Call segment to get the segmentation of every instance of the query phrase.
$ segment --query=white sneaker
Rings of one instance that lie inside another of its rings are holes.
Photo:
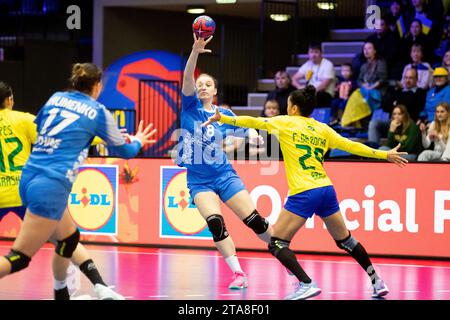
[[[121,295],[112,290],[111,288],[100,284],[96,284],[94,287],[94,290],[100,300],[125,300],[125,298]]]
[[[383,280],[379,279],[375,281],[375,284],[373,284],[373,292],[372,297],[375,298],[379,298],[384,296],[388,294],[389,292],[389,290],[387,286],[384,282]]]
[[[317,284],[313,281],[310,283],[306,284],[303,282],[299,283],[296,291],[285,298],[285,300],[304,300],[318,295],[321,293],[321,289],[317,287]]]

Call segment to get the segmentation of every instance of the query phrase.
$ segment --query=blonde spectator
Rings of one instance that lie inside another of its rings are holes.
[[[420,129],[422,133],[422,143],[425,148],[429,148],[432,142],[434,142],[434,150],[426,150],[421,153],[418,158],[418,161],[450,161],[450,141],[449,137],[450,125],[450,109],[449,104],[445,102],[442,102],[437,105],[434,120],[430,125],[428,129],[424,123],[420,123]]]

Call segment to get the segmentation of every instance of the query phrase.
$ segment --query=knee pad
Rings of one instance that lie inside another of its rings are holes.
[[[4,257],[10,262],[11,266],[11,270],[10,274],[17,272],[26,268],[27,268],[31,260],[31,258],[24,254],[20,252],[13,249],[11,249],[9,253],[5,256]]]
[[[220,215],[216,214],[210,216],[206,219],[207,221],[208,226],[209,230],[213,236],[213,238],[214,242],[218,242],[223,240],[227,238],[229,235],[226,229],[223,217]]]
[[[73,253],[75,250],[79,242],[80,237],[80,233],[78,229],[72,234],[72,235],[63,240],[59,241],[57,241],[57,244],[55,248],[55,252],[62,257],[69,258],[71,258]]]
[[[271,237],[271,239],[268,245],[269,250],[271,254],[275,257],[277,257],[280,251],[284,249],[285,248],[289,248],[290,242],[290,241],[283,240],[275,237]]]
[[[257,234],[261,234],[265,232],[268,228],[269,224],[266,219],[265,219],[259,214],[257,210],[254,210],[251,215],[244,219],[243,222]]]
[[[352,252],[354,248],[358,245],[359,241],[352,237],[351,232],[348,237],[342,240],[337,240],[335,241],[338,247],[350,253]]]

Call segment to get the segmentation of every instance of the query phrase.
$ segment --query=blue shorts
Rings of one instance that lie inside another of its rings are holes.
[[[12,212],[18,216],[21,220],[23,220],[25,215],[26,209],[26,207],[24,206],[20,206],[18,207],[0,208],[0,221],[8,214],[11,212]]]
[[[217,194],[223,202],[227,201],[239,192],[246,189],[242,181],[237,174],[233,171],[229,171],[211,180],[207,180],[200,182],[191,182],[188,175],[187,185],[189,189],[192,201],[199,192],[213,192]]]
[[[315,214],[316,214],[323,218],[331,215],[339,211],[339,205],[333,185],[313,189],[291,196],[289,196],[284,208],[289,211],[306,219],[311,218]]]
[[[19,190],[23,205],[29,209],[34,214],[46,218],[59,221],[62,217],[67,205],[69,195],[71,190],[66,187],[60,180],[53,179],[41,174],[23,172],[20,181]]]

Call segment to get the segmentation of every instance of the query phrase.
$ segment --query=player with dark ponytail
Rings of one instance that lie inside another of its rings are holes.
[[[390,291],[375,271],[368,255],[363,246],[351,234],[346,227],[342,216],[339,210],[339,205],[334,188],[323,167],[324,156],[328,148],[336,148],[362,156],[387,160],[401,166],[408,162],[400,156],[407,153],[397,151],[400,145],[389,151],[376,150],[342,137],[328,126],[309,117],[313,111],[316,104],[316,90],[312,85],[305,88],[291,92],[288,101],[288,115],[269,118],[255,118],[247,116],[232,117],[221,114],[216,110],[215,115],[210,117],[204,126],[216,121],[237,126],[266,130],[271,134],[275,134],[279,139],[284,159],[285,169],[289,187],[289,196],[274,227],[273,234],[268,247],[271,253],[293,274],[299,279],[299,285],[297,291],[285,298],[291,300],[306,299],[320,294],[321,290],[313,280],[307,275],[298,262],[294,253],[289,248],[291,240],[308,219],[315,214],[319,215],[325,223],[329,232],[335,241],[337,246],[350,254],[363,268],[372,280],[373,290],[373,297],[380,297],[385,295]]]

